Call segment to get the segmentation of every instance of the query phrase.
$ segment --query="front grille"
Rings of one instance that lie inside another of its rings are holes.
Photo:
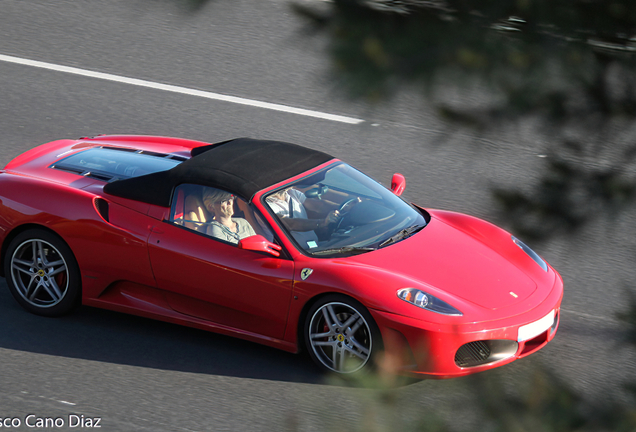
[[[476,341],[465,344],[460,347],[455,356],[455,363],[461,367],[467,367],[479,365],[487,362],[490,356],[491,350],[485,341]]]
[[[455,354],[455,362],[458,367],[472,367],[494,362],[499,361],[514,356],[518,348],[518,342],[511,340],[482,340],[467,343],[461,346]]]

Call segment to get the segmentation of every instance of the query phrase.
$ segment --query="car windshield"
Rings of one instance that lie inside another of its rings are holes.
[[[428,216],[403,200],[369,177],[344,163],[336,163],[310,176],[289,184],[265,196],[264,203],[276,217],[278,222],[303,252],[318,257],[350,255],[367,252],[388,246],[412,235],[426,226]]]

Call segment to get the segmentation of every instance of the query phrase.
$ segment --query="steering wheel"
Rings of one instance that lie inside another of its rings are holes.
[[[335,227],[334,232],[338,230],[341,224],[344,219],[344,215],[348,213],[354,206],[362,201],[360,197],[355,197],[345,201],[337,210],[340,215],[340,219],[336,223]]]
[[[351,210],[350,208],[346,210],[345,209],[349,206],[353,207],[353,202],[358,203],[362,201],[359,197],[355,197],[346,201],[339,207],[338,212],[340,213],[344,212],[347,213]]]

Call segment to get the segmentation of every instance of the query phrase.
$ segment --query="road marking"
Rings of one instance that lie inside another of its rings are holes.
[[[45,399],[57,402],[68,405],[75,406],[76,404],[74,403],[49,397],[40,395],[39,398]],[[28,392],[24,392],[24,391],[21,393],[28,394]]]
[[[283,105],[227,95],[194,89],[133,78],[72,67],[38,61],[0,54],[0,61],[23,65],[72,74],[154,89],[170,92],[216,100],[288,113],[317,118],[350,124],[360,124],[365,120],[356,118],[337,115]]]

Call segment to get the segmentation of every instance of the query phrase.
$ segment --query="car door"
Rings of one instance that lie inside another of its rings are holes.
[[[149,256],[158,287],[165,291],[170,306],[178,312],[210,321],[221,325],[282,340],[285,330],[289,306],[292,294],[294,267],[293,261],[263,253],[240,249],[234,245],[209,236],[200,230],[203,221],[183,223],[183,213],[176,209],[179,205],[173,204],[170,220],[156,223],[149,238]],[[182,188],[175,193],[177,203],[184,189]]]

